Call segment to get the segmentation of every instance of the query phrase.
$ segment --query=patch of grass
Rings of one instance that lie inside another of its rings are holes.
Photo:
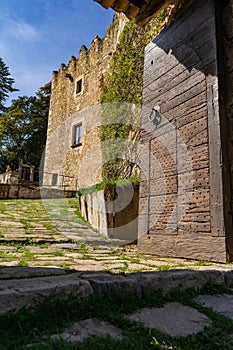
[[[20,219],[20,221],[24,226],[25,232],[26,234],[30,234],[31,232],[32,225],[30,223],[28,219]]]
[[[233,340],[231,336],[233,329],[233,321],[222,315],[217,314],[210,309],[206,308],[195,303],[193,298],[201,292],[190,289],[185,291],[175,290],[164,296],[161,290],[151,292],[145,292],[142,299],[135,293],[129,293],[125,290],[105,292],[100,295],[96,294],[91,295],[88,299],[84,300],[71,296],[62,298],[54,295],[45,298],[32,310],[25,308],[16,313],[10,313],[6,315],[0,316],[0,331],[1,335],[0,350],[21,350],[26,349],[27,344],[34,344],[32,349],[57,349],[75,349],[86,350],[90,349],[99,350],[115,349],[122,350],[151,350],[155,349],[168,350],[233,350]],[[154,329],[147,328],[136,322],[129,320],[124,316],[144,307],[162,307],[167,301],[178,301],[196,308],[200,311],[208,316],[212,321],[212,326],[197,334],[184,337],[171,337]],[[109,337],[96,337],[87,339],[83,343],[73,344],[63,341],[50,341],[49,335],[57,333],[77,321],[94,317],[100,320],[105,320],[122,329],[123,335],[123,340],[115,340]],[[206,286],[208,290],[213,289],[218,292],[222,290],[219,286]]]
[[[29,250],[27,249],[24,253],[24,257],[27,259],[33,259],[34,258],[34,254]]]
[[[19,253],[24,253],[25,251],[25,247],[24,249],[23,245],[16,245],[16,252]]]
[[[52,256],[63,257],[64,255],[64,253],[62,252],[56,252],[52,254],[54,255]]]
[[[57,266],[65,269],[69,269],[69,265],[65,263],[62,263]]]
[[[119,271],[124,272],[128,271],[128,263],[127,262],[123,262],[123,266],[119,267]]]
[[[212,264],[208,262],[204,261],[197,261],[192,265],[197,266],[211,266]]]
[[[82,256],[83,261],[84,260],[88,260],[92,259],[92,256],[89,254],[84,253]]]
[[[49,230],[54,228],[55,227],[52,223],[48,222],[44,222],[43,225],[45,228]]]
[[[130,262],[134,264],[140,264],[141,262],[139,257],[134,257],[132,258],[131,258]]]
[[[5,205],[3,201],[0,201],[0,213],[4,213],[5,211]]]
[[[47,249],[48,248],[50,244],[48,243],[44,243],[40,245],[40,248],[45,249]]]
[[[159,265],[158,264],[157,269],[161,271],[169,270],[171,267],[171,265],[165,264],[163,265]]]
[[[22,267],[27,267],[30,265],[24,260],[20,260],[17,266]]]
[[[114,253],[110,255],[115,256],[116,256],[116,260],[123,260],[127,261],[131,259],[127,256],[127,255],[122,252],[114,252]]]
[[[139,269],[127,269],[127,273],[137,273],[145,271],[145,269],[141,268],[137,268]]]
[[[88,247],[86,243],[82,242],[81,241],[79,250],[84,253],[88,252]]]
[[[14,259],[18,257],[10,251],[0,251],[0,258]]]

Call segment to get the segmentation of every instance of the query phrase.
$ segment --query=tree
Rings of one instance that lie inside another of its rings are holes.
[[[6,111],[6,106],[5,108],[4,103],[9,96],[9,93],[16,91],[18,91],[18,89],[16,89],[13,87],[14,81],[14,79],[10,77],[10,74],[9,69],[6,65],[1,57],[0,58],[0,112],[2,111]]]
[[[51,84],[50,83],[39,89],[35,96],[28,97],[26,96],[22,96],[15,100],[13,100],[11,105],[6,112],[0,114],[0,167],[1,171],[5,171],[6,164],[10,164],[12,169],[18,169],[20,160],[22,159],[24,163],[30,164],[39,167],[41,158],[46,142],[46,137],[48,116]]]

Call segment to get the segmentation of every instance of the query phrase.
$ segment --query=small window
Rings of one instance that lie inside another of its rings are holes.
[[[58,174],[57,173],[53,173],[52,176],[52,186],[56,186],[58,181]]]
[[[82,79],[79,79],[76,83],[76,94],[78,94],[82,92],[82,90],[83,84]]]
[[[82,123],[78,124],[73,127],[73,146],[77,146],[81,145],[82,139]]]

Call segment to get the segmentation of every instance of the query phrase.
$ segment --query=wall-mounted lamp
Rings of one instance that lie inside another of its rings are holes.
[[[162,118],[160,114],[160,107],[158,106],[154,106],[156,107],[153,107],[151,112],[149,116],[149,119],[153,124],[156,128],[161,124]]]

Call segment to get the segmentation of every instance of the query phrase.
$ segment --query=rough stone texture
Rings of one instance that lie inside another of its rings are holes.
[[[41,188],[37,186],[30,184],[20,184],[16,185],[8,184],[0,184],[0,199],[30,199],[51,198],[55,198],[74,197],[76,193],[76,191],[72,191],[66,190],[65,191],[56,189],[46,188]]]
[[[100,181],[102,159],[101,154],[101,146],[99,137],[100,115],[100,108],[98,107],[103,84],[104,74],[108,71],[110,59],[115,50],[120,33],[126,20],[124,15],[119,15],[115,17],[114,22],[109,28],[104,38],[95,37],[89,50],[83,46],[81,47],[78,58],[72,56],[68,66],[61,65],[59,71],[53,73],[52,86],[49,115],[46,148],[44,174],[44,186],[52,186],[52,173],[58,174],[58,182],[53,186],[75,190],[79,187],[87,187]],[[82,140],[79,146],[72,148],[73,127],[79,123],[82,123]],[[77,82],[82,78],[82,87],[81,92],[77,93]]]
[[[149,328],[154,328],[160,331],[168,334],[173,337],[178,336],[187,336],[191,334],[195,334],[199,332],[203,331],[205,326],[211,326],[211,320],[206,316],[195,309],[191,307],[183,305],[177,302],[173,302],[171,303],[167,303],[164,307],[160,308],[148,308],[140,309],[135,313],[129,316],[129,319],[141,323],[145,326]]]
[[[132,280],[136,279],[138,281],[138,285],[142,288],[143,291],[149,292],[157,290],[161,288],[165,294],[174,288],[179,288],[183,289],[190,288],[198,289],[201,288],[208,282],[218,285],[224,284],[224,274],[216,269],[216,270],[203,271],[181,270],[171,270],[167,271],[147,272],[131,274],[129,276]]]
[[[93,227],[103,234],[112,238],[124,240],[128,244],[137,240],[138,232],[138,213],[139,191],[139,186],[128,187],[124,186],[118,190],[118,195],[117,199],[111,198],[106,201],[105,190],[98,191],[90,194],[83,195],[79,198],[79,202],[82,215]],[[110,211],[108,205],[112,206]],[[113,186],[113,190],[115,191],[115,186]],[[131,190],[133,190],[133,194],[132,196]],[[120,204],[123,208],[120,209]]]
[[[0,199],[17,199],[19,198],[24,199],[22,198],[29,199],[39,199],[40,197],[40,190],[38,186],[28,185],[22,185],[4,184],[0,184]]]
[[[38,289],[41,285],[41,293],[46,295],[54,288],[61,282],[63,287],[58,290],[69,291],[71,284],[76,293],[79,293],[79,279],[89,284],[91,290],[100,293],[107,290],[112,291],[117,288],[118,290],[135,292],[139,296],[143,296],[148,291],[152,293],[160,288],[166,293],[173,288],[201,288],[206,283],[233,285],[233,274],[232,265],[224,265],[210,264],[210,266],[199,266],[199,262],[190,260],[161,258],[137,254],[137,245],[118,247],[120,241],[102,237],[95,231],[78,218],[74,209],[71,204],[76,204],[77,199],[45,199],[44,201],[38,200],[29,201],[19,200],[0,200],[0,285],[2,289],[0,295],[0,305],[5,303],[6,311],[16,307],[14,300],[21,305],[30,305],[31,301],[39,294]],[[79,272],[67,276],[73,270]],[[40,283],[45,277],[47,282]]]
[[[141,293],[141,289],[139,284],[138,283],[137,279],[129,278],[131,277],[126,277],[126,275],[116,275],[108,273],[92,273],[88,274],[83,274],[82,277],[90,283],[92,287],[95,292],[100,293],[107,291],[112,291],[116,289],[120,291],[120,290],[124,291],[126,290],[129,292],[135,292],[140,295]]]
[[[233,271],[229,270],[230,271],[226,271],[225,274],[225,284],[229,287],[233,286]]]
[[[227,294],[217,294],[215,295],[200,295],[196,298],[195,299],[196,302],[204,306],[205,307],[211,308],[215,311],[229,317],[233,320],[233,295]]]
[[[32,306],[36,304],[41,299],[46,296],[54,295],[63,296],[72,294],[74,296],[78,298],[84,298],[89,296],[93,291],[88,281],[82,280],[79,279],[79,273],[70,275],[32,278],[23,280],[6,280],[1,281],[0,292],[0,314],[6,313],[7,311],[14,310],[18,310],[23,307],[27,306]]]
[[[165,295],[173,288],[187,289],[188,288],[201,288],[208,282],[219,285],[224,284],[227,271],[218,271],[217,267],[211,271],[210,270],[202,271],[178,270],[145,272],[141,273],[121,274],[115,274],[100,272],[79,272],[66,275],[57,276],[58,273],[63,274],[64,270],[59,271],[49,268],[47,273],[54,274],[48,277],[32,277],[28,270],[18,267],[13,270],[4,268],[0,277],[1,281],[0,292],[0,314],[16,309],[17,310],[25,306],[33,306],[43,297],[51,295],[67,295],[71,294],[78,298],[83,298],[88,297],[92,292],[100,294],[107,291],[118,291],[135,293],[142,298],[145,292],[154,293],[152,292],[161,289]],[[41,275],[47,272],[37,268],[33,270],[36,275]],[[225,312],[226,301],[220,311]],[[233,303],[232,297],[226,297],[230,303]],[[17,279],[12,279],[14,270]]]
[[[18,172],[14,172],[10,171],[11,172],[5,172],[7,173],[0,174],[0,184],[8,184],[17,185],[19,181],[19,174]]]
[[[17,277],[18,279],[23,278],[39,277],[46,276],[66,275],[66,270],[61,268],[37,267],[2,267],[1,265],[0,272],[0,280],[14,279]]]
[[[108,335],[115,339],[119,340],[122,339],[122,331],[108,322],[102,321],[94,318],[92,319],[88,319],[78,322],[74,324],[69,328],[64,330],[61,334],[52,335],[51,339],[63,339],[69,342],[75,343],[76,342],[81,342],[87,338],[92,336],[96,336],[101,337]]]

